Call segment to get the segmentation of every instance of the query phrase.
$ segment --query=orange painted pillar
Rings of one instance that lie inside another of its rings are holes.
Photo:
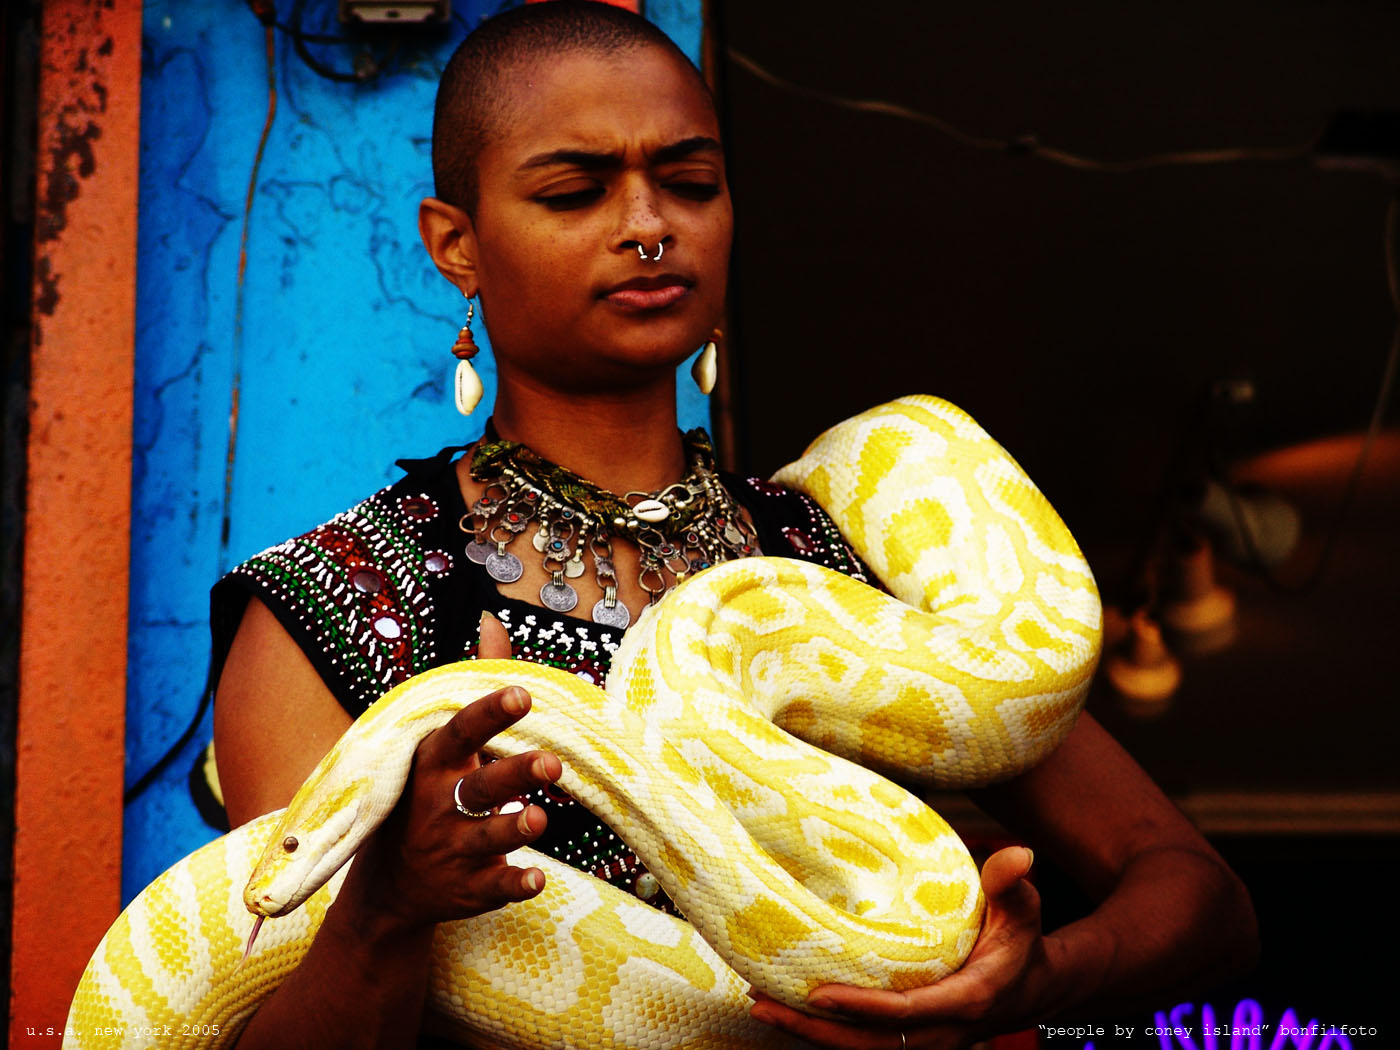
[[[141,8],[140,0],[48,0],[42,6],[35,269],[17,758],[10,1046],[29,1048],[55,1046],[85,960],[119,911],[120,894],[140,86]]]

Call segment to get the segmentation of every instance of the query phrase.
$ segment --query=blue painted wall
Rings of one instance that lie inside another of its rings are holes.
[[[368,84],[334,83],[310,71],[279,32],[275,68],[279,107],[252,198],[242,293],[237,284],[245,198],[268,99],[263,29],[240,0],[147,0],[145,7],[128,697],[126,759],[128,785],[150,768],[178,738],[197,711],[208,663],[207,589],[224,570],[268,545],[304,531],[397,477],[395,457],[425,454],[478,437],[495,387],[489,346],[478,329],[488,402],[467,422],[455,413],[449,392],[453,342],[465,304],[429,263],[416,234],[417,202],[432,191],[428,148],[437,75],[468,28],[508,3],[458,2],[450,29],[400,53],[392,71]],[[126,810],[123,888],[128,899],[177,859],[214,836],[190,802],[186,775],[211,733],[208,713],[198,733],[164,774]],[[648,3],[645,12],[698,62],[701,36],[700,0]],[[308,0],[303,24],[306,31],[336,33],[333,0]],[[707,424],[707,407],[688,381],[678,384],[683,426]],[[315,46],[315,56],[338,69],[350,67],[348,47]],[[230,411],[235,383],[241,401],[229,479]]]

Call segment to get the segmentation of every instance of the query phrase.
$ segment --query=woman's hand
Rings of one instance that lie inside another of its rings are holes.
[[[470,704],[419,744],[405,791],[393,812],[361,849],[341,893],[409,928],[477,915],[536,895],[544,887],[544,874],[537,868],[520,869],[506,864],[505,855],[533,841],[545,828],[546,814],[534,805],[512,814],[493,813],[496,808],[558,779],[563,766],[553,753],[537,751],[482,764],[479,753],[491,738],[527,714],[532,699],[521,687],[505,687]],[[512,651],[504,628],[495,619],[483,616],[479,657],[509,659]],[[465,816],[457,807],[458,798],[466,809],[493,814],[482,817]]]
[[[983,928],[976,945],[961,969],[933,985],[900,993],[828,984],[813,990],[808,1003],[841,1016],[840,1021],[806,1015],[758,994],[751,1015],[820,1047],[877,1050],[956,1050],[994,1033],[1005,1032],[1026,1024],[1044,999],[1051,978],[1046,942],[1041,933],[1040,896],[1028,880],[1032,856],[1030,849],[1012,846],[989,857],[982,870],[982,884],[987,903]]]

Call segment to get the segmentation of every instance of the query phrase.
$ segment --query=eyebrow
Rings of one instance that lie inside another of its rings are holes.
[[[590,171],[613,170],[621,166],[621,154],[614,152],[598,152],[565,148],[535,155],[521,164],[518,170],[525,171],[558,165],[576,166]],[[652,156],[651,163],[662,164],[675,161],[702,152],[722,152],[722,144],[710,136],[694,136],[659,148]]]

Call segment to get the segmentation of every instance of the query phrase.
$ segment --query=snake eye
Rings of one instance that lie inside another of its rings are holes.
[[[295,852],[299,845],[298,839],[293,836],[287,836],[282,843],[283,848],[286,853],[291,853]]]

